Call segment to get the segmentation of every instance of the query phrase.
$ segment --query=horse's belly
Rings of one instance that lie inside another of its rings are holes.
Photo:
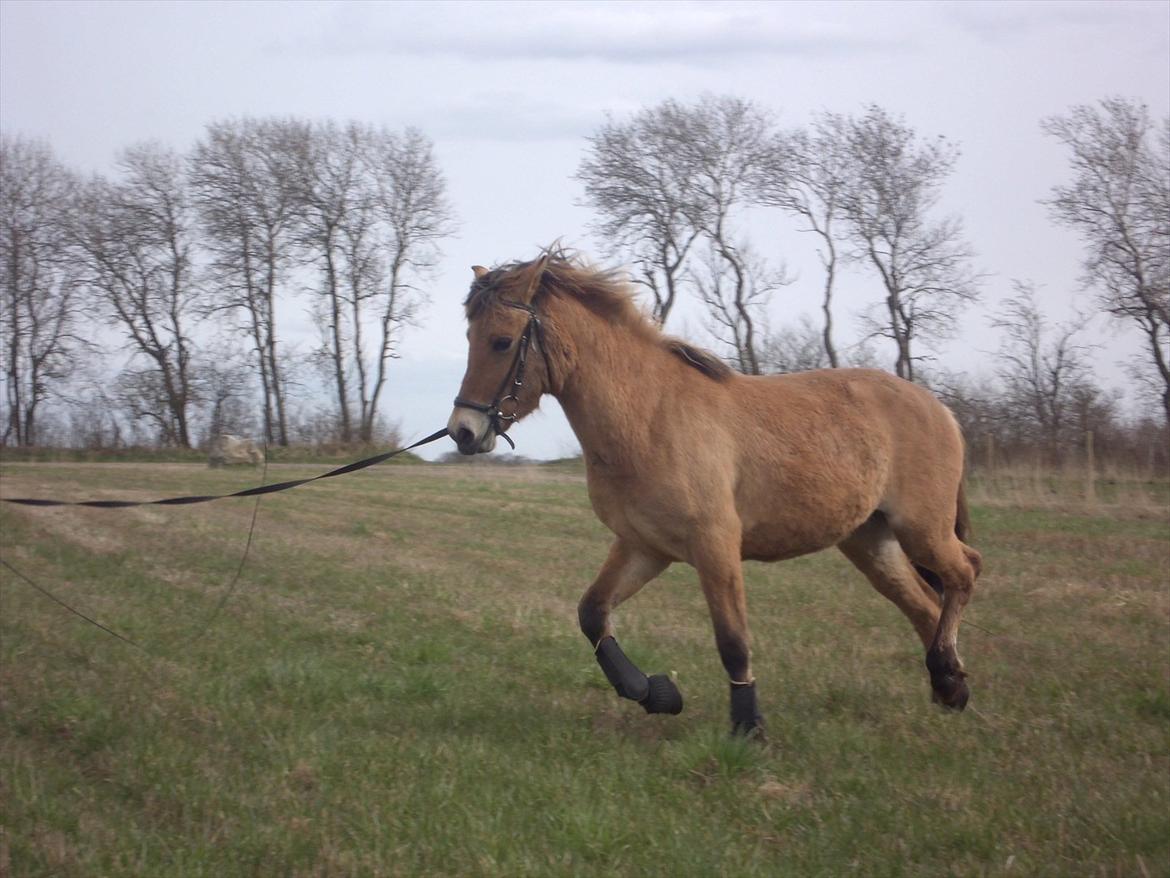
[[[755,516],[747,515],[741,510],[743,533],[741,554],[745,560],[776,561],[808,554],[834,546],[858,528],[872,512],[873,507],[868,497],[858,497],[855,501],[770,508]]]
[[[779,561],[819,551],[834,545],[846,536],[851,530],[844,533],[786,533],[781,536],[771,533],[745,534],[742,544],[741,555],[744,560],[767,561]]]

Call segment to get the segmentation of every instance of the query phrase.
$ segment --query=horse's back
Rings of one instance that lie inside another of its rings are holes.
[[[908,447],[923,443],[944,446],[948,454],[960,439],[957,425],[949,410],[927,389],[878,369],[823,369],[772,376],[741,376],[737,381],[739,402],[734,420],[750,433],[769,434],[780,440],[807,442],[823,435],[833,444],[864,446]]]

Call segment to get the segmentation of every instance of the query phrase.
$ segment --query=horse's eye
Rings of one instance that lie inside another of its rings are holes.
[[[511,347],[513,339],[504,337],[493,339],[491,345],[494,352],[505,352]]]

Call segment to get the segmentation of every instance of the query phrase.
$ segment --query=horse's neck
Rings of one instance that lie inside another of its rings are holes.
[[[572,371],[556,395],[588,461],[633,465],[650,448],[653,410],[669,383],[661,372],[671,366],[669,352],[626,327],[595,324],[574,335],[575,356]]]

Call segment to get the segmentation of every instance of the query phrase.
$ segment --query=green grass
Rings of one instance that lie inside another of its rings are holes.
[[[948,716],[932,706],[919,646],[908,625],[836,552],[747,569],[757,677],[771,742],[763,748],[726,737],[727,689],[693,571],[677,564],[617,614],[622,645],[649,672],[675,672],[688,704],[680,717],[650,716],[612,694],[576,627],[574,606],[606,554],[607,536],[590,511],[582,478],[571,468],[381,467],[262,500],[253,552],[239,587],[218,617],[209,619],[240,559],[252,505],[239,500],[179,509],[0,509],[2,557],[76,607],[146,646],[146,653],[115,641],[0,570],[0,873],[16,876],[453,875],[515,876],[1170,875],[1170,530],[1166,515],[1099,507],[1094,511],[977,506],[973,520],[986,567],[961,640],[974,695],[967,713]],[[187,465],[8,465],[1,471],[3,495],[134,496],[220,492],[246,486],[255,473]],[[312,473],[306,466],[270,469],[274,481]]]

